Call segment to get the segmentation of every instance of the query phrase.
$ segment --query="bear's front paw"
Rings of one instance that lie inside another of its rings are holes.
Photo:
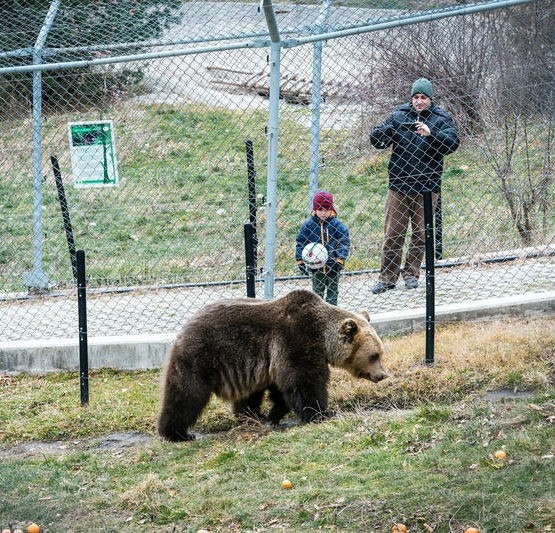
[[[335,411],[328,409],[319,412],[315,414],[313,420],[310,421],[312,422],[322,422],[331,418],[335,416]]]
[[[187,432],[176,432],[178,431],[169,433],[171,432],[160,433],[160,436],[165,440],[171,442],[181,442],[192,441],[196,440],[196,436],[194,434]]]
[[[273,430],[276,431],[282,431],[286,429],[286,426],[278,421],[278,422],[267,421],[267,425]]]
[[[313,409],[306,408],[303,412],[302,421],[312,423],[318,423],[326,420],[334,416],[334,412],[328,409],[319,410],[317,411]]]

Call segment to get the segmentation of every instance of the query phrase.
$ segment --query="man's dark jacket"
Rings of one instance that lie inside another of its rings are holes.
[[[385,122],[372,130],[370,138],[372,145],[380,150],[392,146],[392,152],[388,167],[389,177],[389,188],[409,195],[420,194],[425,191],[439,192],[443,166],[444,156],[454,152],[458,147],[460,143],[456,127],[450,115],[442,108],[432,103],[430,107],[418,115],[411,104],[405,104],[396,109]],[[418,119],[430,128],[431,135],[427,137],[416,134],[414,124]]]

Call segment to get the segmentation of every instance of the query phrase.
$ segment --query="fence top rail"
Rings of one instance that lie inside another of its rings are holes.
[[[39,71],[82,68],[127,62],[144,61],[154,59],[236,49],[269,47],[271,43],[270,31],[261,15],[254,28],[236,32],[229,32],[225,21],[218,21],[223,26],[219,33],[199,35],[192,34],[186,24],[172,26],[164,34],[164,38],[111,43],[97,43],[80,46],[45,46],[41,52],[42,62],[35,64],[17,65],[0,67],[0,75]],[[326,22],[322,23],[322,10],[329,7],[290,5],[278,9],[268,0],[263,10],[273,11],[281,47],[289,48],[310,43],[421,23],[537,2],[539,0],[493,0],[464,5],[456,4],[434,9],[413,11],[344,7],[334,7],[334,16],[326,14]],[[0,60],[29,58],[32,62],[34,49],[31,45],[17,49],[0,52]],[[225,11],[227,2],[204,2],[214,10]],[[72,59],[57,61],[52,59],[69,55]],[[85,55],[88,59],[75,59],[75,55]],[[195,5],[199,2],[191,2],[184,5]],[[358,17],[351,17],[352,13],[357,13]],[[127,50],[133,53],[123,53]]]

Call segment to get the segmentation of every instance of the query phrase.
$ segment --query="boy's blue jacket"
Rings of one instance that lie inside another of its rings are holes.
[[[350,248],[350,238],[348,228],[341,222],[337,218],[335,211],[325,220],[318,219],[314,211],[311,216],[302,224],[296,239],[296,258],[297,262],[302,261],[302,253],[303,249],[307,244],[317,242],[322,244],[326,247],[329,256],[326,266],[330,267],[337,262],[343,264],[348,256]]]

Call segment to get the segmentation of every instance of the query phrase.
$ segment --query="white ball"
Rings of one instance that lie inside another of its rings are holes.
[[[327,250],[323,244],[319,243],[310,243],[304,247],[302,254],[302,258],[305,265],[311,269],[318,269],[322,268],[325,264],[328,258],[328,254]]]

